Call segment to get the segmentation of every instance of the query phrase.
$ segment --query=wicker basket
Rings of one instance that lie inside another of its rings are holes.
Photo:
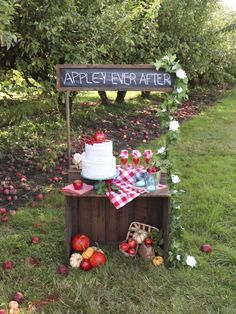
[[[128,242],[128,240],[133,238],[133,234],[138,230],[144,230],[148,232],[149,233],[153,230],[157,230],[155,231],[159,232],[159,229],[150,225],[149,225],[142,223],[136,222],[132,222],[129,227],[126,237],[126,240],[122,241],[124,242]],[[121,250],[120,250],[125,256],[132,257],[136,256],[139,248],[139,244],[137,244],[136,251],[136,255],[131,255]]]
[[[127,241],[132,238],[134,233],[140,229],[148,232],[149,233],[153,230],[157,230],[155,231],[159,232],[159,229],[150,225],[149,225],[142,223],[136,222],[132,222],[129,227],[126,238],[126,242]]]

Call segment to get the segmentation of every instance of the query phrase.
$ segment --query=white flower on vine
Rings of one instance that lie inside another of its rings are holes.
[[[176,256],[176,260],[180,261],[181,258],[179,254],[177,255]]]
[[[180,178],[176,175],[171,175],[171,179],[174,184],[176,184],[180,182]]]
[[[179,122],[175,120],[171,120],[173,121],[170,121],[169,126],[169,130],[172,131],[177,131],[179,127]]]
[[[176,90],[179,95],[183,90],[183,88],[182,87],[178,87]]]
[[[163,57],[162,60],[165,61],[169,61],[169,55],[168,57],[167,55]]]
[[[196,260],[193,256],[190,256],[188,255],[186,259],[186,263],[188,267],[189,266],[193,268],[194,266],[195,268],[197,263]]]
[[[166,112],[166,109],[162,109],[161,112]]]
[[[157,154],[162,154],[166,151],[166,147],[161,147],[161,148],[157,150]]]
[[[177,69],[176,75],[178,78],[183,79],[187,77],[186,72],[184,70],[180,69],[178,71]]]

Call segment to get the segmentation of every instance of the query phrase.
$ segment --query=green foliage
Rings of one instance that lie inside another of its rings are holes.
[[[16,42],[17,38],[15,33],[13,33],[11,28],[12,26],[14,10],[13,7],[13,3],[12,1],[4,0],[0,0],[0,46],[4,47],[5,45],[6,49],[8,49]]]
[[[180,213],[180,209],[181,205],[178,200],[181,190],[176,189],[176,183],[173,179],[175,168],[174,170],[173,164],[169,159],[169,146],[178,140],[179,136],[179,123],[173,119],[173,114],[181,103],[188,98],[187,91],[188,93],[188,79],[175,55],[166,55],[161,59],[156,61],[154,64],[157,70],[161,68],[165,70],[165,71],[174,75],[174,84],[173,91],[166,95],[161,105],[159,113],[161,117],[161,124],[162,128],[165,133],[165,145],[162,152],[159,154],[157,162],[160,163],[161,168],[165,168],[168,178],[167,178],[169,187],[172,195],[171,205],[170,239],[171,237],[169,252],[169,264],[175,267],[177,263],[176,256],[182,253],[182,245],[181,241],[182,235]]]

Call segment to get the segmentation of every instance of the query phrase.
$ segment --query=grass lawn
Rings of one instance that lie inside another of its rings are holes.
[[[195,257],[197,261],[197,268],[192,269],[182,266],[177,269],[156,268],[139,258],[131,259],[121,255],[115,247],[103,247],[108,257],[108,263],[99,269],[94,269],[88,273],[75,269],[70,269],[68,277],[57,274],[57,266],[66,262],[64,212],[63,196],[57,191],[50,193],[40,207],[21,207],[15,216],[11,216],[8,223],[0,225],[0,264],[10,258],[16,267],[7,272],[0,268],[0,308],[6,307],[15,291],[24,292],[25,300],[21,307],[21,313],[26,313],[27,304],[32,301],[48,301],[48,295],[54,296],[56,300],[38,308],[37,313],[147,313],[170,313],[183,314],[220,313],[231,314],[236,313],[236,254],[235,250],[236,236],[236,193],[236,89],[234,89],[223,99],[214,106],[181,126],[181,141],[171,147],[171,156],[175,163],[181,178],[181,187],[187,192],[182,195],[182,222],[184,229],[184,245],[186,253]],[[207,256],[199,250],[200,244],[209,242],[213,248],[213,252]],[[33,267],[26,262],[29,256],[36,258],[40,263],[39,267]],[[36,245],[30,244],[30,240],[33,235],[40,236],[41,242]],[[155,151],[158,146],[157,140],[146,144]]]

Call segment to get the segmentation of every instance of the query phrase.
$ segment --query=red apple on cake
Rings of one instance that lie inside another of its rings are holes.
[[[106,137],[104,133],[100,131],[98,131],[94,136],[96,143],[102,143],[106,141]]]

